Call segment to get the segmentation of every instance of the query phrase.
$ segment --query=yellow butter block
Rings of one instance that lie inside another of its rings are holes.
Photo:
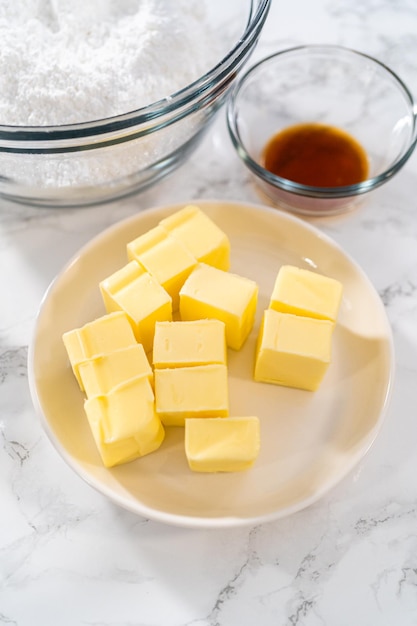
[[[277,311],[295,314],[320,319],[326,319],[335,322],[337,318],[342,296],[342,284],[337,280],[312,271],[288,265],[280,267],[272,293],[269,307]]]
[[[89,398],[85,402],[84,407],[95,442],[105,466],[110,467],[127,462],[155,451],[160,447],[165,435],[164,429],[155,412],[154,403],[154,394],[148,379],[144,376],[128,381],[111,390],[108,394]]]
[[[236,350],[240,349],[253,327],[256,310],[258,291],[258,287],[255,282],[247,278],[228,272],[223,271],[206,264],[200,263],[192,272],[184,284],[180,292],[180,315],[182,320],[187,321],[208,318],[219,319],[225,323],[226,331],[226,341],[228,346]]]
[[[75,376],[82,391],[84,391],[84,387],[79,372],[79,368],[80,364],[86,361],[119,349],[128,347],[137,344],[135,337],[128,319],[125,313],[121,312],[114,312],[100,317],[86,324],[80,328],[69,331],[63,334],[63,341]]]
[[[129,260],[135,260],[159,282],[172,298],[173,311],[178,310],[178,294],[183,283],[197,263],[196,259],[180,241],[169,236],[164,228],[157,226],[127,244],[127,252]]]
[[[155,369],[154,374],[156,412],[165,426],[183,426],[186,419],[192,417],[227,416],[229,410],[228,389],[227,366],[219,364],[198,366],[160,369]]]
[[[318,388],[327,370],[331,360],[332,335],[335,323],[329,321],[283,313],[268,309],[264,314],[258,338],[255,361],[254,377],[256,381],[271,383],[313,391]]]
[[[143,347],[140,343],[123,349],[116,350],[110,353],[93,358],[80,364],[78,369],[87,397],[92,397],[98,395],[104,395],[108,393],[115,387],[133,378],[137,378],[143,376],[147,377],[153,387],[153,371],[147,357]]]
[[[173,237],[182,243],[198,261],[211,265],[226,271],[230,269],[230,242],[227,236],[198,206],[192,205],[188,205],[167,218],[160,221],[160,225]]]
[[[172,301],[170,296],[152,275],[146,271],[135,261],[131,261],[100,283],[100,289],[107,312],[118,310],[124,311],[129,319],[137,341],[142,344],[146,352],[152,350],[155,322],[160,320],[167,321],[172,319]]]
[[[176,367],[211,364],[216,363],[227,364],[227,351],[225,335],[225,325],[222,321],[214,319],[204,319],[206,320],[186,321],[156,322],[153,351],[153,364],[155,368]]]
[[[258,456],[260,448],[260,426],[258,417],[245,417],[212,418],[198,419],[187,419],[185,425],[185,452],[190,469],[199,472],[230,472],[246,470],[253,465]]]

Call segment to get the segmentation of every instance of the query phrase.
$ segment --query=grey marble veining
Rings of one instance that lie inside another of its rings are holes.
[[[250,178],[233,151],[222,114],[191,160],[167,179],[138,196],[100,207],[52,211],[0,202],[0,288],[2,295],[0,320],[0,624],[16,626],[348,626],[417,626],[417,154],[412,157],[403,171],[354,212],[331,219],[319,218],[308,220],[331,237],[361,265],[381,297],[393,329],[396,355],[396,377],[390,407],[380,434],[365,459],[340,484],[314,505],[289,517],[256,527],[209,531],[171,527],[138,517],[113,505],[74,474],[54,450],[35,415],[28,388],[27,353],[38,307],[48,284],[83,244],[108,226],[146,207],[203,197],[263,202]],[[390,64],[417,94],[417,5],[414,0],[317,1],[299,0],[284,4],[275,0],[253,61],[278,49],[302,43],[333,42],[361,49]]]

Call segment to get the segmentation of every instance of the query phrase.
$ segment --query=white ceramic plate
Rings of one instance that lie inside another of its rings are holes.
[[[265,207],[227,202],[203,202],[197,203],[230,237],[232,248],[232,271],[256,280],[260,287],[257,317],[253,332],[240,352],[229,351],[230,415],[258,415],[261,421],[261,451],[255,466],[246,472],[226,474],[197,474],[188,469],[183,446],[183,428],[168,428],[165,441],[158,451],[141,459],[109,470],[102,466],[83,411],[83,397],[71,372],[61,337],[64,332],[77,327],[105,313],[98,288],[99,281],[126,263],[125,243],[156,225],[162,217],[180,209],[181,205],[148,210],[115,225],[94,239],[69,262],[50,287],[41,306],[29,355],[30,386],[33,400],[52,443],[77,474],[114,502],[142,516],[169,523],[198,527],[226,527],[259,523],[288,515],[316,501],[346,475],[365,454],[377,435],[389,398],[393,372],[393,342],[385,311],[376,291],[361,269],[330,239],[298,218]],[[278,269],[283,262],[315,270],[342,281],[344,292],[338,323],[334,334],[332,363],[318,392],[310,392],[254,382],[252,378],[254,346],[263,309],[267,306]]]

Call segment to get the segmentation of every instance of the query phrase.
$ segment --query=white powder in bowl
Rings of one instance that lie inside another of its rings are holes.
[[[247,22],[250,4],[237,0],[227,2],[210,0],[0,0],[0,125],[43,126],[88,122],[130,112],[171,95],[200,77],[221,61],[241,35]],[[121,131],[115,144],[105,145],[108,136],[87,137],[88,149],[34,153],[30,149],[24,154],[10,151],[7,144],[0,144],[0,194],[42,204],[84,204],[113,198],[147,186],[177,165],[188,155],[217,108],[220,91],[212,94],[213,99],[169,125],[165,116],[163,127],[142,136],[130,136]]]
[[[168,96],[196,79],[214,66],[220,60],[222,52],[216,44],[220,37],[214,37],[205,18],[205,3],[201,0],[1,0],[0,6],[0,124],[13,125],[54,125],[89,121],[131,111]]]

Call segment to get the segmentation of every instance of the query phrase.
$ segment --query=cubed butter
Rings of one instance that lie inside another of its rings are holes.
[[[153,391],[148,379],[142,376],[128,381],[112,389],[108,394],[89,398],[85,402],[84,406],[94,439],[105,466],[110,467],[127,462],[150,453],[158,449],[163,441],[165,434],[162,424],[155,412]]]
[[[189,205],[160,221],[160,225],[173,237],[182,243],[198,261],[211,265],[226,271],[230,269],[230,242],[227,236],[198,206],[193,205]]]
[[[199,472],[232,472],[246,470],[253,465],[258,456],[260,448],[260,426],[258,417],[245,417],[212,418],[198,419],[187,419],[185,425],[185,452],[190,469]]]
[[[63,340],[69,359],[74,374],[82,391],[84,391],[84,387],[79,372],[79,368],[80,364],[88,360],[111,352],[119,349],[128,347],[137,344],[135,337],[128,319],[125,313],[121,312],[114,312],[100,317],[88,323],[81,327],[67,332],[63,334]]]
[[[312,271],[289,265],[280,267],[272,293],[269,307],[277,311],[321,319],[325,319],[335,322],[337,318],[342,296],[342,284],[337,280]]]
[[[168,368],[218,363],[227,364],[227,351],[225,335],[225,325],[222,321],[214,319],[204,319],[206,320],[186,321],[157,322],[155,326],[153,353],[153,367],[158,368]]]
[[[150,273],[146,271],[135,261],[131,261],[100,283],[100,289],[107,312],[121,310],[126,313],[138,342],[142,344],[147,353],[152,349],[155,324],[157,320],[172,320],[172,300],[168,293]]]
[[[197,263],[196,259],[182,243],[169,235],[163,227],[157,226],[127,244],[127,252],[129,260],[135,260],[159,282],[172,298],[173,311],[178,310],[179,296],[179,291],[188,276]]]
[[[209,318],[219,319],[225,323],[226,331],[226,341],[228,346],[236,350],[240,349],[248,336],[253,326],[256,310],[258,291],[258,287],[255,282],[247,278],[215,268],[206,264],[200,263],[192,272],[184,284],[180,292],[180,318],[185,321]]]
[[[269,309],[264,312],[258,339],[255,358],[254,377],[256,381],[276,384],[313,391],[318,388],[326,372],[331,360],[332,335],[334,327],[334,323],[327,320],[323,320],[279,312]]]
[[[141,343],[111,352],[80,363],[79,368],[79,372],[87,398],[99,395],[104,395],[108,393],[115,387],[133,378],[137,378],[143,376],[147,377],[153,387],[153,371]]]
[[[208,417],[215,416],[224,417],[228,415],[229,409],[228,389],[227,366],[219,364],[188,367],[157,369],[154,370],[155,397],[156,412],[165,426],[184,426],[185,420],[191,417]]]

